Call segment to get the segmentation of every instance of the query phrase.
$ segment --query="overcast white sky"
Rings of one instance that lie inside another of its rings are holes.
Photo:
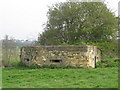
[[[27,40],[25,39],[32,40],[37,40],[38,34],[42,32],[44,27],[43,26],[44,23],[46,23],[47,19],[46,15],[48,10],[48,7],[46,6],[51,6],[51,5],[56,3],[59,2],[64,2],[67,0],[0,0],[0,39],[2,39],[6,34],[16,39],[22,39]],[[117,17],[118,13],[118,4],[119,0],[106,0],[108,7],[108,8],[112,9],[113,12],[114,10]]]

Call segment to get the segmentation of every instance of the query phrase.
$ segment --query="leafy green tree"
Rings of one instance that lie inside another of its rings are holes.
[[[111,12],[103,2],[67,2],[63,3],[59,3],[54,5],[50,7],[48,13],[47,12],[48,19],[45,30],[39,37],[38,42],[43,45],[56,45],[64,43],[70,44],[74,44],[79,42],[82,43],[86,43],[86,44],[91,42],[95,43],[100,42],[108,42],[114,39],[116,35],[115,33],[117,30],[117,20],[114,14],[114,13]]]

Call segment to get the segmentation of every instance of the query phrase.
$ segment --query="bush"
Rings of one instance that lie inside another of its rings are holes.
[[[116,59],[115,58],[111,59],[105,59],[99,62],[98,61],[96,67],[118,67],[118,63],[120,62],[120,59]]]

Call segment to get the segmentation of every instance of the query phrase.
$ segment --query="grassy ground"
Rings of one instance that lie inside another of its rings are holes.
[[[4,68],[3,71],[3,88],[117,88],[118,86],[118,75],[117,77],[118,73],[118,69],[115,67],[110,68],[109,66],[109,68],[105,68],[87,69],[40,69],[16,68]]]
[[[117,88],[118,86],[118,66],[117,68],[118,63],[115,61],[119,61],[115,59],[110,59],[102,60],[102,62],[97,64],[97,68],[91,69],[93,68],[85,69],[80,68],[78,69],[64,69],[60,68],[56,69],[43,68],[37,69],[33,69],[26,67],[17,66],[18,61],[17,61],[14,59],[12,59],[12,65],[15,67],[11,68],[3,68],[3,81],[2,79],[3,84],[3,88]]]

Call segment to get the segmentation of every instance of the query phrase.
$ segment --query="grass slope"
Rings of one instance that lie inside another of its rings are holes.
[[[106,67],[108,68],[104,68],[86,69],[45,69],[38,69],[20,68],[4,68],[3,71],[3,88],[117,88],[118,86],[118,68],[116,67]]]

